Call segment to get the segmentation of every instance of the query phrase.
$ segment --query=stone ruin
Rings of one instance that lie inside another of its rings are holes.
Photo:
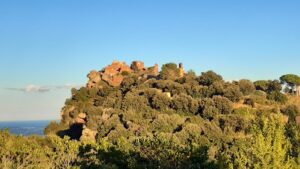
[[[97,86],[100,81],[104,81],[108,83],[110,85],[116,87],[120,85],[124,79],[125,75],[133,72],[138,74],[144,77],[154,77],[158,76],[159,73],[158,68],[158,64],[155,64],[155,66],[147,68],[145,67],[144,63],[140,61],[136,61],[132,62],[131,66],[129,66],[124,62],[114,61],[112,64],[104,68],[103,70],[99,71],[94,71],[96,70],[91,71],[88,75],[89,81],[87,85],[88,88],[92,88]]]
[[[180,77],[183,77],[185,74],[185,70],[182,63],[180,63],[179,66],[180,74],[179,72]]]

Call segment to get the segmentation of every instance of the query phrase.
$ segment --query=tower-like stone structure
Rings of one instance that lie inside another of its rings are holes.
[[[185,71],[182,63],[179,63],[180,75],[180,77],[183,77],[185,73]]]

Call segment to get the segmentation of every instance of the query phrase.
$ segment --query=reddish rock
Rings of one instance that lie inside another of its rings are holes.
[[[92,88],[96,86],[97,83],[101,81],[101,76],[99,72],[94,70],[92,71],[88,74],[89,81],[87,85],[88,88]]]
[[[132,61],[131,68],[132,70],[136,72],[141,71],[142,71],[146,70],[144,64],[144,62],[138,61],[134,61],[133,63]]]
[[[85,124],[86,122],[86,114],[85,113],[82,113],[78,114],[78,115],[75,121],[77,124]]]
[[[107,66],[102,73],[102,80],[106,81],[109,85],[114,86],[119,86],[122,82],[124,78],[121,74],[123,73],[121,72],[126,72],[131,73],[132,71],[130,67],[124,62],[114,61],[111,65]]]
[[[118,75],[114,76],[110,84],[113,86],[115,86],[115,87],[120,85],[124,79],[125,78],[121,75]]]
[[[155,64],[153,72],[153,73],[156,77],[159,73],[159,69],[158,64]]]
[[[158,64],[154,64],[156,65],[154,67],[146,68],[143,62],[139,61],[133,61],[130,67],[124,62],[114,61],[112,64],[104,68],[101,72],[93,71],[88,75],[89,81],[87,85],[88,88],[98,87],[97,84],[102,80],[106,82],[110,85],[116,87],[120,85],[124,79],[124,77],[122,73],[125,72],[132,73],[134,70],[134,72],[138,72],[140,76],[146,78],[156,76],[159,74],[158,69]]]
[[[114,61],[112,64],[112,65],[107,66],[104,70],[104,74],[111,75],[109,76],[113,76],[115,75],[123,72],[126,71],[130,73],[132,72],[131,68],[124,62]]]
[[[87,122],[85,120],[80,118],[76,118],[75,122],[78,124],[85,124]]]
[[[86,114],[84,113],[80,113],[78,116],[79,118],[84,119],[86,118]]]
[[[120,75],[116,75],[112,76],[107,74],[103,74],[102,77],[102,79],[108,83],[110,85],[115,87],[120,85],[122,82],[124,78],[123,76],[119,74]]]

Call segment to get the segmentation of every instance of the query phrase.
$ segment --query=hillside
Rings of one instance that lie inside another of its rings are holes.
[[[49,135],[68,136],[72,139],[86,141],[101,142],[105,140],[118,147],[122,147],[127,151],[134,151],[149,161],[163,159],[165,167],[178,166],[182,167],[184,159],[191,157],[195,151],[205,149],[206,156],[200,157],[208,160],[199,166],[211,165],[224,166],[230,165],[222,161],[220,165],[218,160],[226,157],[230,161],[241,156],[231,154],[236,145],[253,137],[253,129],[261,128],[262,132],[272,123],[283,127],[289,125],[297,127],[295,119],[299,112],[299,98],[281,93],[282,88],[279,80],[258,81],[254,83],[245,79],[239,81],[227,82],[223,80],[222,76],[212,71],[204,72],[198,77],[193,71],[185,72],[183,64],[168,63],[163,65],[160,72],[157,64],[150,68],[145,67],[143,62],[135,61],[130,66],[123,62],[114,61],[112,64],[99,71],[91,71],[88,75],[89,80],[86,86],[78,90],[73,89],[71,98],[67,100],[61,114],[62,118],[60,123],[51,123],[45,131]],[[172,147],[167,147],[172,153],[160,157],[156,146],[166,146],[165,143]],[[231,161],[231,165],[237,167],[241,165],[235,161]],[[179,153],[180,157],[175,157],[173,153]],[[179,152],[178,148],[187,152]]]
[[[291,74],[282,76],[280,80],[260,80],[255,82],[245,79],[237,81],[225,81],[222,76],[212,71],[203,72],[199,75],[192,71],[185,71],[183,64],[166,63],[160,69],[156,63],[153,67],[146,67],[142,61],[134,61],[130,66],[123,62],[116,61],[101,70],[94,70],[89,73],[87,85],[79,89],[72,89],[72,96],[66,100],[65,105],[62,109],[60,123],[53,122],[45,129],[46,137],[33,136],[29,137],[15,136],[6,131],[0,131],[0,168],[84,168],[117,168],[124,169],[147,168],[193,169],[200,168],[262,168],[287,169],[300,167],[300,151],[299,147],[300,139],[300,110],[299,112],[300,98],[295,91],[300,77]]]

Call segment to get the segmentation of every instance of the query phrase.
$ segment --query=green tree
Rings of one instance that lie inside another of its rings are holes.
[[[224,97],[225,97],[232,101],[233,102],[239,102],[242,96],[242,92],[241,94],[240,89],[238,85],[229,84],[226,88],[224,92]]]
[[[268,93],[273,92],[280,92],[282,90],[282,86],[280,82],[281,81],[275,80],[271,81],[269,81],[268,86],[267,92],[270,92]]]
[[[286,103],[288,99],[286,95],[282,93],[277,91],[274,91],[272,92],[267,95],[267,99],[272,100],[273,100],[282,104]]]
[[[266,92],[268,89],[269,81],[265,80],[257,80],[259,81],[255,81],[254,84],[256,88],[256,90],[261,90]]]
[[[296,92],[298,96],[299,94],[298,87],[300,84],[300,77],[298,75],[292,74],[288,74],[281,76],[280,79],[282,83],[285,83],[295,91],[298,91]]]
[[[165,80],[167,79],[174,80],[178,78],[179,78],[180,74],[180,70],[175,63],[166,63],[168,64],[164,64],[162,67],[162,69],[159,75],[159,76],[161,79],[165,79]]]
[[[262,125],[255,125],[252,130],[252,134],[250,138],[241,142],[236,143],[235,147],[233,151],[233,163],[230,164],[231,168],[238,168],[269,169],[286,169],[295,168],[294,163],[290,154],[291,142],[285,137],[285,129],[284,124],[277,119],[264,119],[261,121]]]
[[[223,77],[212,71],[208,71],[206,72],[202,72],[201,76],[198,77],[198,80],[201,85],[209,86],[213,84],[215,82],[219,81],[223,81]]]
[[[245,95],[248,95],[254,92],[255,91],[255,87],[253,83],[249,80],[245,79],[243,79],[238,82],[241,92]]]

